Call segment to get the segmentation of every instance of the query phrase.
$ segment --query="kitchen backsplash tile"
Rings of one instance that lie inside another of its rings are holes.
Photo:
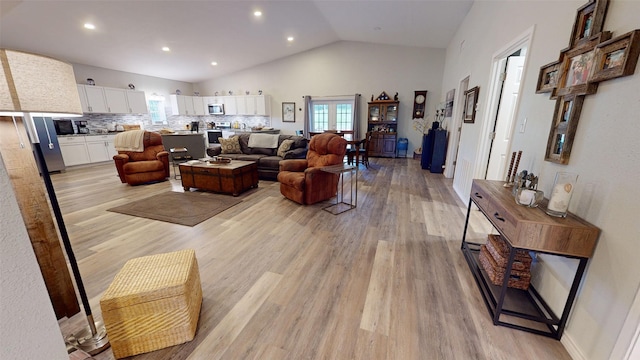
[[[187,125],[190,125],[192,121],[199,121],[201,130],[206,129],[208,123],[229,122],[233,125],[236,121],[241,126],[243,123],[247,129],[254,127],[271,127],[271,117],[263,116],[225,116],[221,115],[201,116],[169,116],[165,125],[151,125],[151,118],[149,114],[135,115],[90,114],[85,114],[85,116],[71,119],[77,121],[87,121],[87,126],[89,129],[90,133],[97,133],[108,129],[112,124],[119,125],[140,125],[142,129],[156,131],[165,128],[176,130],[185,130]],[[78,132],[76,126],[76,133]]]

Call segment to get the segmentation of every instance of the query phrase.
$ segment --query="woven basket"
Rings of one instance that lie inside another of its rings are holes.
[[[509,256],[509,248],[504,239],[499,235],[488,234],[487,250],[488,250],[499,267],[506,268]],[[532,259],[526,250],[516,250],[516,254],[512,266],[512,270],[526,271],[530,270]]]
[[[184,250],[175,252],[142,257],[129,260],[118,273],[100,300],[103,319],[110,341],[114,356],[121,358],[156,350],[190,341],[194,338],[202,300],[202,293],[197,262],[194,250]]]
[[[499,267],[487,249],[486,245],[481,245],[481,250],[479,256],[479,261],[482,267],[486,272],[492,284],[500,286],[502,285],[504,280],[505,268]],[[530,272],[514,270],[512,269],[507,286],[523,290],[527,290],[530,284],[531,277]]]

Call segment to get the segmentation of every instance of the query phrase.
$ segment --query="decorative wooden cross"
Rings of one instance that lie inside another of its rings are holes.
[[[535,93],[551,92],[551,99],[556,100],[554,115],[548,139],[545,160],[562,164],[568,164],[573,142],[585,96],[596,93],[599,82],[633,74],[640,54],[640,28],[612,39],[611,32],[602,30],[609,0],[592,0],[578,9],[571,36],[569,46],[561,51],[558,60],[541,67]]]

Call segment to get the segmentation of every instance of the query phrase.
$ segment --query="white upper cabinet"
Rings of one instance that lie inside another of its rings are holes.
[[[266,95],[248,95],[250,96],[245,96],[246,100],[247,108],[247,115],[251,115],[270,116],[270,98]]]
[[[236,115],[240,114],[237,108],[236,97],[232,96],[225,96],[223,97],[224,109],[225,115]]]
[[[103,87],[93,86],[78,85],[79,92],[84,94],[84,100],[81,94],[80,99],[83,107],[83,111],[90,113],[109,113],[105,97]],[[82,103],[83,99],[86,103]]]
[[[84,113],[128,114],[139,114],[148,113],[144,91],[136,91],[114,88],[77,84],[81,104]]]
[[[270,98],[266,95],[244,95],[242,96],[224,96],[225,115],[247,115],[270,116]]]
[[[147,103],[144,91],[126,90],[128,104],[129,106],[129,112],[133,114],[144,114],[148,113]]]
[[[129,113],[129,108],[127,100],[126,90],[122,89],[108,88],[103,88],[107,105],[108,113],[114,114],[118,114]]]
[[[197,115],[208,115],[208,104],[206,103],[205,102],[203,97],[195,96],[191,97],[191,98],[193,102],[194,114]]]
[[[188,115],[190,116],[195,115],[194,104],[191,96],[178,95],[172,94],[170,97],[172,109],[172,115]]]

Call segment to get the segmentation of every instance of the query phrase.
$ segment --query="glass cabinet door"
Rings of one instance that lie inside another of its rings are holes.
[[[397,120],[398,105],[388,105],[386,108],[386,116],[385,121],[391,121],[396,122]]]
[[[380,121],[380,106],[378,105],[370,105],[369,110],[369,121]]]

